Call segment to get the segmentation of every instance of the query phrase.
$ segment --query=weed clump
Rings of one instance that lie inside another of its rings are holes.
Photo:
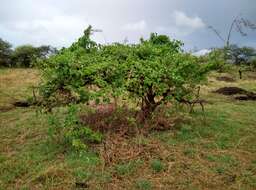
[[[55,115],[50,115],[48,119],[48,122],[50,126],[48,130],[48,133],[51,139],[64,144],[65,145],[70,146],[76,150],[81,151],[79,150],[84,150],[88,149],[87,143],[98,143],[102,141],[102,135],[99,133],[94,131],[88,127],[83,125],[80,123],[78,115],[77,116],[78,109],[76,106],[72,105],[71,104],[68,108],[66,117],[62,120],[57,114]]]
[[[147,180],[143,179],[139,180],[138,180],[136,184],[136,188],[140,190],[151,190],[152,188],[151,182]]]
[[[162,162],[160,161],[162,160],[156,159],[152,161],[151,164],[151,168],[152,168],[154,172],[158,173],[161,172],[164,168],[164,166]]]

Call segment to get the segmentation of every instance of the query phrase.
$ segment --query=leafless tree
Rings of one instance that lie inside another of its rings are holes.
[[[229,28],[227,35],[227,37],[223,36],[219,31],[212,26],[208,26],[208,28],[214,32],[220,40],[224,42],[225,46],[228,47],[230,46],[230,42],[231,36],[233,29],[234,29],[243,36],[247,36],[247,32],[246,34],[245,29],[247,29],[256,30],[256,24],[253,23],[249,20],[245,18],[244,19],[241,15],[237,15],[233,20]]]

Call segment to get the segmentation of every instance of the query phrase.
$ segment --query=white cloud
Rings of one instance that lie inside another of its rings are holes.
[[[200,17],[196,16],[194,17],[190,17],[185,13],[181,11],[177,11],[176,9],[171,15],[171,23],[165,26],[158,26],[156,29],[157,32],[169,34],[173,37],[178,38],[190,35],[192,33],[197,30],[201,29],[205,27],[205,24]]]
[[[123,30],[134,31],[141,31],[146,29],[147,25],[146,21],[142,20],[137,22],[131,23],[129,23],[123,26],[122,28]]]
[[[212,51],[208,49],[203,49],[201,50],[200,50],[196,52],[193,53],[193,55],[197,56],[200,57],[198,56],[203,56],[210,53]]]
[[[14,31],[13,34],[27,41],[24,43],[29,43],[37,45],[44,44],[51,44],[59,47],[69,45],[77,38],[82,34],[83,30],[89,25],[86,21],[78,17],[74,16],[58,15],[59,16],[54,16],[50,18],[39,19],[23,20],[5,23],[5,27],[7,30]]]
[[[187,14],[181,11],[174,11],[174,14],[173,12],[172,16],[174,19],[176,26],[181,27],[186,27],[192,29],[199,29],[204,27],[205,25],[201,18],[197,16],[193,17],[190,17],[186,15]]]

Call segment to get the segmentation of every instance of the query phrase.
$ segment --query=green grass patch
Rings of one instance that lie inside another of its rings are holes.
[[[143,179],[141,179],[137,181],[136,184],[136,188],[140,190],[151,190],[152,189],[152,185],[150,181]]]
[[[133,160],[135,161],[130,161],[127,163],[122,163],[115,166],[115,171],[119,176],[130,175],[134,173],[143,162],[142,160]]]
[[[163,171],[164,167],[164,165],[161,160],[157,159],[155,159],[151,161],[151,169],[156,173]]]

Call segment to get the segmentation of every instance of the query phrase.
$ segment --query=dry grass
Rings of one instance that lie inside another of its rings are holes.
[[[13,69],[2,69],[0,73],[0,109],[4,109],[4,107],[7,107],[7,109],[11,107],[11,103],[18,100],[22,100],[26,99],[28,95],[30,95],[31,91],[30,87],[37,85],[39,81],[39,72],[34,69],[22,69],[17,68]]]

